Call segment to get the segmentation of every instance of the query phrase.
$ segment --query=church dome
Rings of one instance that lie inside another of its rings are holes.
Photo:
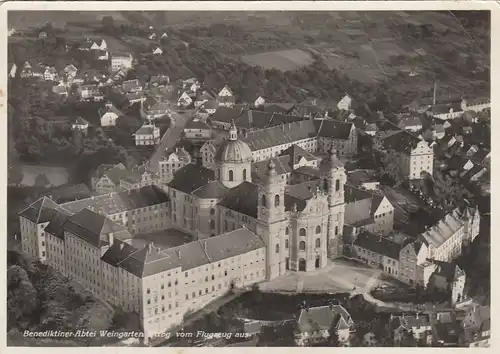
[[[233,123],[230,129],[229,134],[229,140],[225,141],[218,149],[215,155],[215,160],[220,163],[242,163],[251,162],[253,157],[252,152],[250,148],[246,143],[242,141],[237,139],[237,131],[236,127]]]
[[[222,163],[227,162],[232,163],[236,163],[251,162],[253,156],[250,148],[245,142],[238,140],[228,140],[221,145],[217,151],[215,156],[215,160]]]

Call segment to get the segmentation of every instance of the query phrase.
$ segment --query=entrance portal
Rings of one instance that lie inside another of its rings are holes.
[[[285,261],[286,266],[286,270],[289,270],[289,258],[287,257]]]
[[[299,260],[299,271],[306,271],[306,260],[302,258],[300,259]]]
[[[320,256],[317,256],[315,262],[315,266],[316,268],[320,268]]]

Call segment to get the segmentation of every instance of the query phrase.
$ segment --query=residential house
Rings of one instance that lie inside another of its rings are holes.
[[[341,305],[328,305],[324,306],[307,308],[302,309],[296,317],[297,323],[295,333],[295,341],[298,346],[307,346],[326,343],[330,335],[330,330],[336,330],[339,343],[344,344],[348,344],[351,333],[354,331],[354,323],[349,313]]]
[[[398,279],[398,275],[400,266],[399,261],[399,255],[401,248],[401,244],[385,237],[376,235],[366,231],[361,231],[357,236],[351,247],[351,251],[354,257],[361,262],[373,267],[381,270],[388,275]]]
[[[446,120],[452,119],[456,118],[460,116],[464,113],[461,106],[461,102],[457,102],[454,103],[437,104],[431,107],[427,112],[427,114],[435,118]]]
[[[111,67],[112,71],[117,71],[121,69],[125,69],[126,70],[132,68],[133,64],[133,59],[132,55],[128,53],[126,54],[121,54],[115,53],[117,54],[112,54],[111,61]]]
[[[96,191],[100,193],[108,193],[114,191],[120,187],[120,179],[127,174],[126,167],[120,163],[116,165],[100,165],[94,173],[91,178],[92,188]]]
[[[446,128],[441,124],[435,124],[432,129],[432,136],[433,140],[438,140],[442,139],[445,135],[445,132]]]
[[[344,187],[345,208],[344,223],[359,229],[365,230],[378,235],[389,235],[393,229],[394,223],[394,207],[381,191],[373,190],[367,190],[346,184]]]
[[[182,80],[181,83],[182,90],[190,91],[194,93],[195,92],[202,86],[196,78],[188,78],[190,79]]]
[[[264,105],[266,102],[264,98],[260,96],[255,100],[254,105],[257,108],[264,106]]]
[[[98,60],[109,60],[109,52],[106,50],[98,50],[94,52],[97,59]]]
[[[438,347],[436,346],[447,347],[455,347],[459,346],[459,339],[461,331],[460,328],[460,322],[454,312],[440,312],[431,314],[432,332],[432,345]]]
[[[123,82],[121,86],[123,92],[130,93],[140,92],[143,91],[143,87],[137,78],[133,80],[128,80]]]
[[[103,39],[99,39],[93,42],[92,43],[90,49],[93,50],[98,50],[105,51],[109,48],[107,48],[107,44],[105,40]]]
[[[179,107],[186,108],[190,107],[193,103],[196,93],[192,91],[183,91],[180,95],[177,101],[177,106]]]
[[[77,131],[84,132],[82,133],[86,134],[89,126],[89,122],[86,120],[80,117],[78,117],[72,124],[72,130]]]
[[[422,128],[422,122],[419,116],[409,116],[407,117],[400,117],[398,127],[404,130],[410,131],[413,132],[417,132],[421,130]]]
[[[141,127],[133,134],[135,141],[136,146],[151,145],[155,145],[159,143],[160,139],[160,128],[151,123],[147,123]]]
[[[489,151],[485,149],[478,149],[475,153],[470,156],[471,160],[476,164],[482,165],[484,167],[489,167],[490,163],[491,155],[491,151]]]
[[[368,135],[372,136],[373,137],[380,131],[375,123],[371,123],[367,125],[366,126],[363,131]]]
[[[58,73],[57,70],[53,67],[47,67],[44,73],[44,77],[45,81],[57,81],[58,77]]]
[[[168,38],[168,34],[165,32],[164,31],[160,37],[162,39]]]
[[[149,40],[153,40],[156,39],[156,33],[153,32],[149,34],[148,37]]]
[[[161,183],[169,183],[174,176],[175,172],[190,163],[191,163],[191,157],[187,151],[183,148],[174,148],[176,149],[159,161],[159,175]]]
[[[163,54],[163,50],[158,46],[156,47],[152,50],[152,53],[155,55],[161,55]]]
[[[204,104],[209,101],[213,101],[214,99],[212,95],[206,91],[200,92],[200,90],[199,89],[196,93],[194,104],[194,108],[198,108]]]
[[[386,136],[382,138],[382,149],[388,153],[394,155],[393,158],[399,162],[399,172],[403,177],[411,180],[416,179],[421,179],[424,172],[433,175],[433,165],[434,155],[433,150],[426,141],[403,130]],[[400,178],[398,175],[393,177]]]
[[[427,264],[428,248],[426,244],[420,240],[415,241],[407,244],[402,247],[399,256],[399,260],[400,266],[398,279],[403,282],[412,286],[418,285],[424,288],[427,284],[428,280],[430,276],[429,272],[432,272],[432,268],[430,271],[425,269]]]
[[[219,93],[216,99],[218,103],[219,106],[229,107],[233,107],[235,104],[235,98],[232,91],[231,90],[228,86],[224,86],[222,90]]]
[[[170,83],[170,79],[169,76],[163,75],[154,75],[152,76],[151,76],[149,81],[148,84],[149,87],[159,87],[167,85]]]
[[[339,110],[343,110],[348,111],[351,109],[352,99],[347,93],[337,104],[337,109]]]
[[[209,116],[213,115],[216,111],[218,107],[216,100],[208,100],[200,106],[200,110],[204,110],[206,112],[207,116]]]
[[[62,97],[67,97],[68,95],[68,90],[66,84],[65,84],[62,82],[61,82],[57,85],[52,87],[52,92]]]
[[[122,115],[122,112],[117,109],[112,103],[106,103],[105,107],[100,109],[99,109],[98,113],[100,117],[101,125],[102,126],[104,127],[109,126],[115,126],[117,118]]]
[[[126,98],[130,105],[137,103],[141,103],[145,101],[147,98],[144,92],[140,91],[138,92],[129,93],[125,94],[125,98]]]
[[[453,306],[465,300],[465,290],[466,274],[458,265],[453,262],[445,262],[434,260],[430,260],[431,265],[434,266],[435,270],[430,277],[427,286],[428,289],[433,289],[439,291],[451,293],[451,305]]]
[[[197,120],[192,120],[194,121],[189,122],[184,129],[184,137],[187,139],[208,140],[212,138],[212,132],[211,127],[207,124],[201,121]]]
[[[15,78],[17,71],[17,67],[15,63],[12,63],[9,68],[9,71],[8,72],[9,78]]]
[[[463,335],[462,336],[462,343],[471,347],[490,347],[491,327],[491,310],[489,306],[483,306],[475,305],[467,312],[466,316],[462,322]]]
[[[68,77],[73,77],[77,74],[78,70],[72,63],[64,68],[64,72],[67,76]]]
[[[467,99],[463,99],[461,103],[461,107],[463,111],[469,111],[480,112],[486,109],[490,109],[491,107],[491,103],[489,98],[479,97],[480,98]]]
[[[432,344],[432,325],[428,315],[418,313],[415,315],[407,315],[395,316],[391,315],[391,319],[390,323],[393,330],[395,346],[399,346],[406,335],[412,335],[416,341],[422,343],[420,344],[428,345]]]
[[[167,102],[164,102],[152,97],[147,97],[141,104],[141,115],[148,120],[152,120],[157,119],[169,114],[170,110]]]
[[[127,173],[121,177],[120,182],[120,189],[129,191],[135,189],[156,184],[158,179],[156,174],[148,171],[144,166],[138,166],[140,167],[135,167],[131,170],[127,171]]]
[[[80,85],[77,90],[81,100],[94,100],[95,95],[96,96],[100,96],[100,91],[96,84],[92,84],[88,85]]]
[[[464,183],[475,182],[479,181],[483,176],[487,174],[488,170],[484,166],[476,164],[474,164],[473,167],[468,170],[463,172],[460,177]]]

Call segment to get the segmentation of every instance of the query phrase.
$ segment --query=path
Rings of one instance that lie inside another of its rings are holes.
[[[149,165],[148,169],[152,172],[158,172],[159,168],[158,164],[161,158],[165,155],[165,151],[173,148],[180,138],[184,128],[187,124],[192,118],[191,112],[187,111],[183,113],[179,113],[171,110],[171,122],[169,127],[165,133],[162,137],[159,143],[156,147],[155,151],[149,159]]]

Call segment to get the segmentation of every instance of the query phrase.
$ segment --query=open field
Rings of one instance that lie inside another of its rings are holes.
[[[294,70],[298,68],[312,64],[314,60],[310,54],[300,49],[290,49],[292,50],[287,50],[268,52],[263,53],[246,55],[242,57],[243,62],[249,65],[256,66],[260,66],[266,69],[270,69],[274,68],[283,71]]]

